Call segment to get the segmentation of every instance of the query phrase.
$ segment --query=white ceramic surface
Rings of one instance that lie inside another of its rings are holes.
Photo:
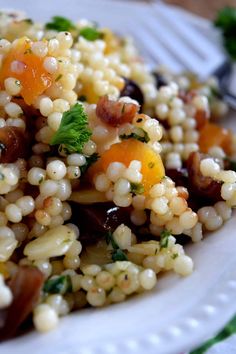
[[[187,253],[191,255],[195,264],[195,270],[191,277],[184,278],[171,274],[163,276],[159,281],[155,290],[144,295],[132,298],[124,303],[97,310],[92,309],[80,311],[62,319],[57,329],[53,332],[43,335],[34,332],[20,338],[0,344],[0,354],[23,354],[27,353],[42,354],[129,354],[133,353],[162,354],[177,354],[190,349],[201,343],[225,324],[236,311],[236,259],[235,255],[236,243],[236,220],[235,216],[220,230],[208,236],[205,240],[198,244],[187,246]],[[138,26],[140,19],[150,11],[143,5],[130,4],[114,2],[86,1],[66,0],[68,1],[43,0],[36,2],[25,0],[18,1],[8,0],[7,7],[25,9],[31,18],[42,20],[46,20],[52,15],[59,14],[73,18],[84,17],[94,19],[124,33],[129,27]],[[0,8],[6,7],[6,1],[0,0]],[[236,132],[235,124],[232,119],[230,123]]]

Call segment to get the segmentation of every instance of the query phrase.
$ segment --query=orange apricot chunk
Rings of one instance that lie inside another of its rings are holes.
[[[108,150],[103,153],[101,157],[91,168],[90,172],[93,176],[98,173],[103,171],[104,172],[106,171],[110,163],[115,162],[119,162],[123,163],[127,168],[132,160],[139,160],[142,164],[141,172],[143,176],[142,183],[144,187],[144,194],[147,194],[152,186],[160,182],[165,175],[165,170],[160,155],[156,153],[153,149],[146,144],[137,140],[133,139],[129,139],[112,145]]]
[[[224,150],[227,155],[230,155],[232,152],[232,134],[230,130],[224,128],[212,123],[206,123],[200,131],[198,143],[200,148],[200,152],[207,153],[210,148],[215,146],[219,146],[220,147]]]
[[[24,100],[28,105],[32,104],[35,99],[51,86],[52,80],[52,75],[47,72],[44,68],[43,63],[45,58],[41,58],[37,56],[32,52],[31,48],[32,42],[25,37],[18,39],[6,56],[4,57],[0,74],[0,84],[3,89],[4,85],[4,80],[10,77],[15,78],[20,81],[22,87],[20,93]]]

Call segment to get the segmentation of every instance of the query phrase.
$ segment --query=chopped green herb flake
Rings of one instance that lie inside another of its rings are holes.
[[[69,153],[78,152],[82,152],[83,146],[89,139],[92,134],[88,126],[88,119],[86,114],[82,105],[77,103],[70,110],[63,113],[63,116],[58,130],[53,137],[51,141],[51,145],[58,145],[62,144]]]
[[[5,178],[4,174],[1,172],[0,173],[0,180],[4,180]]]
[[[126,255],[121,249],[119,249],[115,250],[112,254],[112,259],[114,262],[117,261],[127,261],[128,259]]]
[[[54,30],[59,32],[68,31],[76,29],[75,24],[74,26],[73,22],[66,18],[61,16],[53,16],[51,22],[47,23],[46,22],[45,28],[49,30]]]
[[[120,139],[124,140],[132,138],[142,142],[148,143],[150,140],[150,139],[147,133],[141,128],[139,128],[140,134],[140,135],[136,133],[134,133],[134,132],[128,135],[125,134],[121,135],[120,134]]]
[[[131,193],[133,193],[137,195],[138,194],[143,194],[144,192],[144,188],[143,184],[139,183],[131,183],[133,182],[130,183],[131,189]]]
[[[33,20],[29,18],[22,20],[28,24],[32,25],[33,24]]]
[[[148,166],[151,170],[155,165],[155,163],[153,162],[149,162],[148,165]]]
[[[43,290],[45,293],[56,294],[64,294],[70,292],[72,292],[72,286],[71,279],[69,275],[62,275],[64,276],[60,276],[47,280],[44,284]]]
[[[43,176],[39,179],[38,183],[40,184],[44,181],[44,177]]]
[[[178,254],[176,253],[174,253],[171,258],[174,259],[176,259],[178,256]]]
[[[98,39],[102,39],[103,37],[103,33],[99,32],[96,28],[90,27],[85,27],[81,29],[79,35],[83,37],[87,40],[90,41],[94,41]]]
[[[31,48],[30,48],[26,49],[27,50],[23,53],[26,54],[32,54],[32,52]]]
[[[82,174],[84,174],[91,165],[96,162],[99,158],[100,157],[98,153],[95,153],[90,156],[86,157],[86,163],[84,165],[80,166],[81,175]]]
[[[236,60],[236,8],[234,7],[225,7],[219,11],[216,19],[214,23],[216,27],[220,28],[222,32],[223,38],[223,42],[226,50],[233,60]]]
[[[106,243],[109,245],[110,244],[112,245],[113,249],[118,249],[119,247],[116,243],[113,237],[113,235],[111,231],[108,231],[105,236]]]
[[[168,246],[169,237],[171,234],[171,232],[167,230],[163,230],[161,233],[160,238],[160,245],[161,249],[163,248],[167,248]]]
[[[19,80],[15,80],[15,84],[18,86],[20,86],[20,84],[21,84]]]
[[[62,77],[64,75],[60,74],[56,77],[55,82],[59,81]]]
[[[87,99],[85,95],[80,95],[82,96],[79,96],[78,100],[82,102],[85,102]]]

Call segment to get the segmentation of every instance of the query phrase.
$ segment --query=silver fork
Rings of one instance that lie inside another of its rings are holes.
[[[163,64],[170,68],[175,73],[180,73],[184,71],[190,71],[195,73],[199,78],[203,80],[214,74],[219,80],[221,93],[230,106],[236,109],[236,93],[229,90],[230,85],[229,81],[232,75],[232,65],[221,47],[219,34],[208,21],[186,13],[172,6],[166,5],[161,2],[154,2],[149,5],[153,11],[145,14],[145,10],[140,24],[136,27],[130,29],[146,58],[152,67],[156,67],[159,64]]]

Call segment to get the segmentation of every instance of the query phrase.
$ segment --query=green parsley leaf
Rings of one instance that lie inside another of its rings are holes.
[[[167,248],[168,246],[169,237],[171,234],[171,232],[167,230],[163,230],[161,233],[160,238],[160,246],[161,250],[163,248]]]
[[[70,292],[72,292],[72,286],[71,279],[69,275],[62,275],[64,276],[60,276],[47,280],[44,284],[43,290],[45,293],[56,294],[64,294]]]
[[[98,39],[102,39],[103,37],[103,33],[99,32],[96,28],[90,27],[85,27],[81,29],[79,35],[83,37],[87,40],[90,41],[94,41]]]
[[[178,253],[174,253],[171,257],[173,260],[177,258],[178,257]]]
[[[112,254],[112,259],[114,262],[117,261],[127,261],[128,259],[126,255],[121,249],[119,249],[115,250]]]
[[[215,26],[221,29],[223,38],[223,41],[225,48],[231,57],[232,59],[236,60],[236,8],[234,7],[225,7],[218,12],[216,20],[214,22]]]
[[[119,247],[115,241],[113,237],[113,235],[111,231],[109,231],[105,234],[105,238],[107,245],[111,244],[114,250],[115,250],[119,249]]]
[[[92,133],[88,127],[88,119],[86,114],[82,105],[77,103],[70,110],[63,113],[63,116],[58,130],[53,137],[50,144],[53,145],[58,145],[62,144],[66,149],[69,153],[78,152],[82,152],[83,146],[89,139]]]
[[[131,183],[133,182],[130,183],[131,189],[131,193],[133,193],[137,195],[138,194],[143,194],[144,190],[144,188],[143,184],[139,183]]]
[[[142,142],[148,143],[150,140],[149,136],[148,136],[147,132],[145,132],[142,128],[138,128],[137,130],[136,128],[136,132],[132,132],[131,134],[127,135],[126,134],[120,135],[120,139],[124,140],[132,138]]]
[[[73,22],[66,18],[61,16],[53,16],[51,22],[47,23],[46,22],[45,28],[49,30],[55,30],[59,32],[64,31],[68,31],[76,29],[75,24],[74,26]]]
[[[64,75],[60,74],[56,77],[55,82],[56,82],[60,80],[63,76]]]
[[[91,165],[96,162],[99,158],[100,157],[98,153],[93,153],[93,154],[87,157],[86,158],[86,163],[84,165],[80,166],[81,175],[82,174],[84,174]]]

